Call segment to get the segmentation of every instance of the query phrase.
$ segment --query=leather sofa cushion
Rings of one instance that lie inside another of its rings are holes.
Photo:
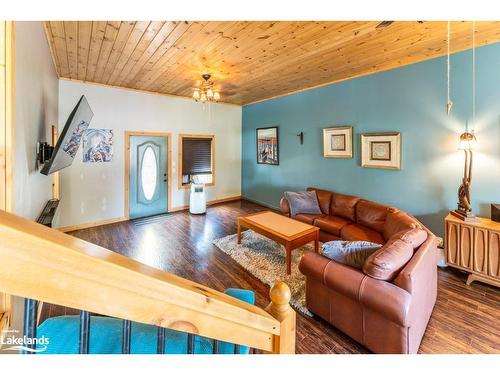
[[[320,230],[319,237],[319,241],[323,243],[330,241],[341,240],[341,238],[340,237],[324,231]]]
[[[330,211],[330,207],[332,196],[332,192],[330,192],[325,190],[317,189],[313,187],[309,187],[305,190],[310,191],[315,191],[317,195],[318,202],[321,210],[323,214],[329,215]]]
[[[342,227],[352,222],[341,217],[333,216],[324,216],[315,220],[314,225],[318,227],[322,230],[337,236],[340,236],[340,234]]]
[[[390,239],[400,239],[408,243],[415,249],[424,243],[428,236],[428,234],[425,230],[418,228],[411,228],[413,229],[403,230],[393,235]]]
[[[414,228],[423,228],[418,221],[406,213],[401,211],[395,212],[389,212],[387,215],[384,226],[383,233],[385,239],[388,240],[395,234],[403,230],[408,230]]]
[[[386,242],[381,234],[374,230],[366,227],[359,224],[353,224],[348,224],[341,228],[341,235],[342,239],[349,241],[367,241],[382,244]]]
[[[316,214],[298,214],[292,218],[308,224],[313,225],[314,225],[315,218],[316,219],[321,218],[325,216],[324,214],[314,215]]]
[[[355,209],[356,205],[360,199],[359,197],[334,193],[333,192],[332,199],[330,209],[330,215],[334,216],[338,216],[355,222],[355,213],[356,215]]]
[[[356,221],[357,223],[372,229],[382,234],[384,231],[384,226],[387,215],[389,211],[396,211],[396,209],[391,207],[370,201],[361,199],[356,206]]]
[[[367,275],[373,278],[386,281],[392,280],[403,268],[413,256],[413,248],[411,244],[400,239],[396,238],[392,238],[381,248],[368,257],[363,267],[363,272]]]

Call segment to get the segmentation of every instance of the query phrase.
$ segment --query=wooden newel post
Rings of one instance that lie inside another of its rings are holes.
[[[267,306],[266,311],[272,315],[276,319],[280,322],[280,335],[274,337],[274,345],[273,354],[295,354],[296,322],[296,313],[290,305],[291,292],[287,284],[279,279],[278,278],[270,291],[270,295],[271,303]]]

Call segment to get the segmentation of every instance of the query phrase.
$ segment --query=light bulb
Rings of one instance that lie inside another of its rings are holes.
[[[466,131],[460,135],[460,139],[459,148],[461,150],[471,150],[475,147],[476,139],[473,133],[470,133]]]
[[[205,92],[201,93],[200,99],[202,102],[206,102],[207,101],[207,97],[205,93],[203,93]]]
[[[206,95],[208,99],[212,99],[214,97],[214,93],[210,87],[206,92]]]
[[[214,92],[213,95],[213,99],[216,101],[220,100],[220,93],[218,92]]]
[[[198,89],[195,89],[193,92],[193,99],[197,101],[198,100],[200,99],[200,93]]]

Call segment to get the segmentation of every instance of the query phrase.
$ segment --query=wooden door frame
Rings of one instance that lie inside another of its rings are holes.
[[[157,132],[135,131],[125,131],[125,156],[124,191],[124,217],[129,220],[130,201],[129,203],[130,185],[130,136],[153,136],[166,138],[167,142],[167,212],[170,212],[172,208],[171,203],[171,190],[172,182],[171,184],[172,174],[171,170],[172,162],[172,150],[171,133],[167,132]]]

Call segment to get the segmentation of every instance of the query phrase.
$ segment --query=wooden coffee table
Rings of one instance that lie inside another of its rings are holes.
[[[244,216],[238,218],[238,244],[241,244],[241,232],[242,228],[247,228],[252,230],[285,246],[286,252],[287,274],[291,274],[291,254],[293,250],[302,246],[314,240],[314,248],[315,252],[319,252],[319,228],[287,217],[270,211],[264,211]]]

